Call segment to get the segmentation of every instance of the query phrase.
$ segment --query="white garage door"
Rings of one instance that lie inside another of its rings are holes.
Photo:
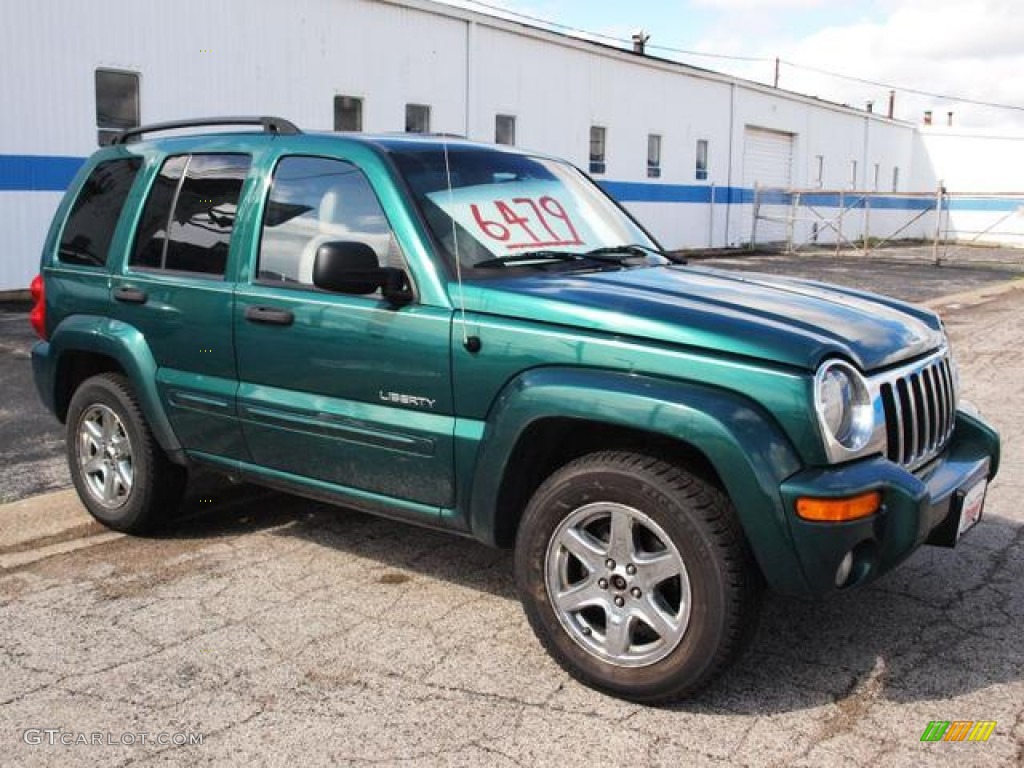
[[[755,184],[761,188],[784,189],[791,187],[792,174],[794,134],[747,126],[744,133],[743,184],[746,189],[753,189]],[[762,219],[757,222],[757,243],[781,242],[786,240],[786,224],[781,222],[767,221]],[[785,205],[768,205],[761,208],[762,214],[774,217],[783,217],[788,212]],[[747,224],[746,239],[751,235],[752,209],[744,218]]]

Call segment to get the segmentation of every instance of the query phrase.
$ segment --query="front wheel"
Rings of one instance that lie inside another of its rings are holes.
[[[69,469],[79,497],[92,515],[107,527],[129,533],[149,532],[164,522],[179,503],[186,481],[186,471],[169,461],[149,429],[133,391],[123,374],[105,373],[87,379],[77,388],[70,402],[67,418],[67,448]]]
[[[517,586],[529,621],[544,646],[567,671],[583,683],[632,700],[653,703],[679,698],[703,687],[733,662],[754,632],[762,584],[729,501],[719,490],[676,465],[637,453],[605,452],[585,456],[556,471],[535,493],[524,514],[516,544],[515,567]]]

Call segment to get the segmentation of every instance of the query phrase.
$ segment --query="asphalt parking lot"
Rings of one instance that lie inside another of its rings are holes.
[[[803,260],[809,277],[837,269],[851,286],[881,285],[914,301],[930,300],[943,314],[958,358],[965,392],[999,428],[1005,441],[1002,470],[989,492],[984,520],[955,550],[925,549],[868,588],[819,603],[769,598],[752,650],[722,681],[695,698],[670,708],[641,707],[600,695],[573,682],[542,652],[515,601],[510,556],[461,539],[248,487],[196,482],[179,525],[158,537],[143,539],[110,534],[84,517],[71,492],[66,487],[60,429],[35,403],[27,368],[25,315],[0,312],[0,453],[6,466],[0,520],[0,763],[15,765],[492,765],[499,766],[580,765],[965,766],[1024,765],[1024,508],[1024,350],[1024,281],[1006,282],[1015,272],[981,267],[943,267],[941,279],[918,268],[886,272],[886,264],[838,264]],[[985,743],[922,743],[919,737],[932,720],[989,720],[998,724]],[[781,256],[753,263],[764,271],[797,269]],[[102,744],[61,744],[61,735],[103,735]],[[160,733],[179,740],[202,736],[199,744],[154,743]],[[750,268],[750,257],[738,257],[732,269]]]

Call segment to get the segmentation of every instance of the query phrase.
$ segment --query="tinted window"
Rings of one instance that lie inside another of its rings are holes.
[[[334,97],[334,131],[362,131],[362,99],[358,98],[338,95]]]
[[[155,268],[162,268],[164,250],[170,213],[183,171],[188,160],[187,156],[169,157],[164,163],[151,189],[138,225],[134,250],[130,260],[131,265]]]
[[[597,174],[603,174],[606,168],[605,161],[605,157],[606,129],[601,126],[591,126],[590,131],[589,168],[590,173]]]
[[[495,119],[495,143],[507,145],[515,145],[516,121],[515,116],[498,114]]]
[[[96,167],[85,182],[75,202],[63,231],[59,248],[59,258],[64,263],[101,266],[107,263],[109,249],[121,211],[141,165],[141,159],[135,157],[104,162]]]
[[[139,93],[139,77],[137,73],[97,69],[95,73],[96,123],[99,129],[98,138],[100,144],[106,144],[118,131],[139,126],[140,122]]]
[[[662,141],[660,135],[652,134],[648,134],[647,161],[647,176],[651,178],[658,178],[661,174],[661,147]]]
[[[403,261],[383,211],[367,180],[356,166],[343,161],[311,157],[288,157],[281,160],[276,168],[264,215],[258,272],[259,281],[272,281],[302,287],[312,287],[313,263],[320,244],[333,241],[363,242],[373,248],[381,265],[402,267]]]
[[[131,263],[138,266],[223,276],[242,186],[248,173],[250,158],[244,155],[198,155],[168,158],[154,183],[141,220]]]
[[[411,133],[430,133],[430,108],[428,105],[406,104],[405,127],[405,131]]]
[[[702,139],[696,141],[695,179],[699,180],[707,180],[708,176],[708,151],[709,145],[708,140]]]

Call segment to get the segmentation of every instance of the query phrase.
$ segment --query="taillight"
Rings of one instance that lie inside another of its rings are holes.
[[[41,275],[37,275],[32,281],[30,287],[31,296],[34,303],[29,315],[29,322],[37,334],[42,339],[46,341],[47,337],[45,315],[45,294],[44,283]]]

